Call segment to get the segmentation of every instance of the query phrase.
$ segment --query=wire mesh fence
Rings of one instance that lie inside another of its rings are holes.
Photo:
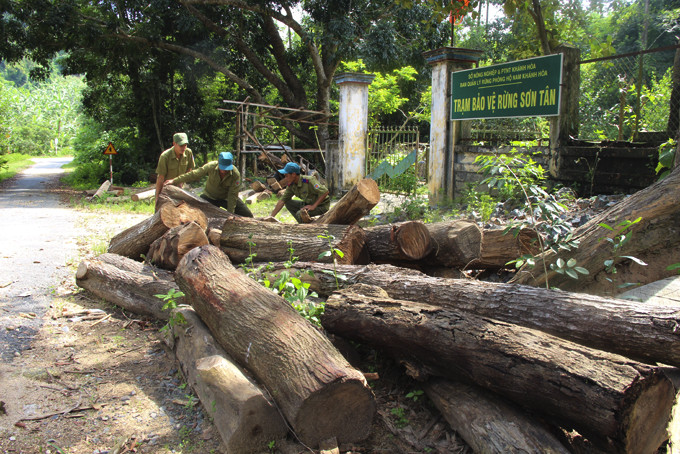
[[[580,123],[579,138],[586,140],[622,140],[631,141],[638,140],[642,132],[667,132],[671,100],[673,62],[677,45],[669,47],[582,61],[580,67],[581,82],[580,87],[579,118]]]
[[[376,181],[383,192],[406,194],[414,193],[418,187],[426,182],[426,147],[421,146],[419,130],[415,128],[405,128],[393,129],[387,128],[385,129],[372,129],[368,131],[367,142],[366,176]]]

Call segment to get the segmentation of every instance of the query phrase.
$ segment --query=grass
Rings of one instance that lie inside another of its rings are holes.
[[[0,182],[13,177],[18,173],[34,164],[33,159],[36,157],[17,153],[12,153],[14,154],[3,155],[2,158],[8,159],[7,166],[0,169]]]

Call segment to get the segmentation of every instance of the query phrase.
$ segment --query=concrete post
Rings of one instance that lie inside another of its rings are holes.
[[[339,159],[335,163],[338,168],[337,179],[334,183],[333,192],[348,190],[364,178],[366,165],[366,143],[368,127],[368,87],[372,82],[375,76],[371,74],[357,73],[340,73],[333,78],[339,86]]]
[[[430,205],[434,205],[454,197],[455,183],[454,166],[454,147],[461,136],[462,124],[460,120],[450,121],[451,109],[451,72],[472,68],[478,61],[482,53],[480,50],[447,47],[425,52],[423,55],[432,68],[432,104],[430,138],[430,147],[428,165],[428,188]]]

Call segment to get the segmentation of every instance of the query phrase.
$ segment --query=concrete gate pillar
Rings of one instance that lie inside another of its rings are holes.
[[[333,159],[333,189],[328,189],[343,191],[348,190],[364,178],[366,167],[366,143],[368,128],[368,87],[372,82],[375,76],[371,74],[347,72],[338,74],[333,78],[339,86],[339,135],[337,155],[337,160]]]
[[[453,198],[455,187],[454,162],[454,150],[456,143],[461,138],[461,120],[451,121],[451,72],[474,68],[483,51],[471,49],[447,47],[422,53],[426,60],[432,67],[432,101],[429,156],[428,163],[428,188],[430,205],[434,205]]]

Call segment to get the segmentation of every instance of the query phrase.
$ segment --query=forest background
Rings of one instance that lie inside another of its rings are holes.
[[[425,144],[429,137],[430,70],[421,52],[449,45],[483,50],[481,66],[548,54],[560,43],[579,47],[583,60],[678,44],[680,37],[680,0],[562,1],[555,0],[463,1],[303,1],[175,0],[90,2],[81,0],[1,0],[0,5],[0,59],[0,167],[13,152],[33,156],[63,154],[75,156],[76,171],[69,176],[74,186],[93,187],[108,177],[108,159],[101,152],[112,141],[121,155],[116,157],[114,183],[148,185],[160,152],[170,146],[173,132],[186,131],[199,165],[235,147],[235,115],[218,110],[226,99],[337,113],[337,89],[332,76],[343,71],[366,71],[377,75],[369,90],[370,127],[417,127]],[[264,119],[285,143],[294,136],[299,147],[321,147],[338,132],[331,127]],[[647,97],[664,104],[671,100],[673,55],[646,63]],[[621,96],[596,97],[600,82],[596,70],[582,73],[581,97],[597,99],[595,110],[618,112]],[[532,128],[541,127],[545,119],[526,119]]]

